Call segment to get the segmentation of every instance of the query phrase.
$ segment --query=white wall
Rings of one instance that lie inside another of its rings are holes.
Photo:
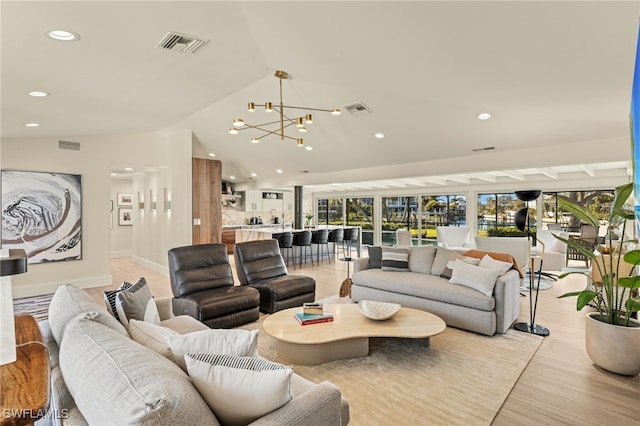
[[[82,260],[29,265],[27,273],[13,277],[13,297],[20,297],[53,292],[60,284],[67,283],[82,287],[111,285],[110,261],[111,257],[110,200],[114,200],[114,228],[117,223],[117,207],[111,189],[112,181],[110,173],[112,163],[148,170],[145,174],[133,178],[132,185],[135,204],[137,188],[152,189],[161,197],[164,186],[171,190],[172,208],[170,213],[164,213],[162,208],[154,215],[141,216],[135,215],[132,230],[132,253],[134,260],[161,271],[167,271],[167,249],[177,246],[189,244],[191,240],[191,163],[192,141],[191,132],[183,129],[170,129],[156,132],[116,135],[64,138],[80,142],[80,151],[58,150],[57,138],[1,140],[1,169],[30,170],[82,174]]]

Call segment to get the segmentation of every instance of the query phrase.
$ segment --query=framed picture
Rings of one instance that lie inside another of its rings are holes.
[[[81,175],[74,174],[9,170],[2,170],[2,247],[12,249],[24,249],[27,254],[29,264],[33,264],[77,260],[82,260],[82,198]]]
[[[117,205],[120,206],[133,206],[133,203],[132,194],[126,193],[117,193]]]
[[[121,226],[128,226],[133,224],[132,218],[132,214],[133,210],[129,208],[119,208],[118,223]]]

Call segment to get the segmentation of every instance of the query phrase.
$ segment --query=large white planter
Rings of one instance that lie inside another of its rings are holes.
[[[611,372],[623,375],[636,375],[640,373],[640,322],[632,320],[633,326],[626,327],[605,323],[598,320],[599,313],[589,313],[587,317],[585,332],[587,353],[595,365]]]

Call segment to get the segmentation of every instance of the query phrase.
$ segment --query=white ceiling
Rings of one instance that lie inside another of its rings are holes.
[[[541,174],[555,180],[564,173],[581,173],[590,178],[615,167],[628,174],[630,151],[628,116],[640,7],[639,1],[498,2],[373,1],[221,2],[201,1],[187,2],[1,1],[2,138],[46,137],[79,140],[85,135],[149,131],[175,126],[191,128],[197,141],[223,163],[223,178],[234,175],[240,187],[279,187],[305,184],[323,192],[473,182],[524,181]],[[292,75],[283,85],[284,104],[320,108],[342,107],[361,100],[372,114],[332,116],[318,111],[304,138],[312,152],[296,147],[295,142],[272,136],[250,145],[250,130],[229,136],[232,119],[240,117],[253,124],[273,120],[265,111],[246,112],[246,102],[278,102],[278,79],[272,74],[280,68]],[[188,34],[209,40],[193,55],[154,48],[168,30]],[[81,34],[81,40],[67,44],[46,38],[45,29],[64,28]],[[25,95],[30,89],[51,92],[51,97],[37,99]],[[482,111],[494,115],[486,122],[476,119]],[[24,128],[24,122],[40,122],[38,128]],[[384,139],[373,138],[377,130],[387,135]],[[495,147],[492,151],[472,152],[482,147]]]

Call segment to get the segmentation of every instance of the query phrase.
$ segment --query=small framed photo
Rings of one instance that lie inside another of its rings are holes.
[[[123,226],[129,226],[133,224],[132,215],[133,210],[129,208],[119,208],[118,221],[118,225]]]
[[[117,205],[120,206],[133,206],[133,203],[132,194],[126,193],[117,193]]]

